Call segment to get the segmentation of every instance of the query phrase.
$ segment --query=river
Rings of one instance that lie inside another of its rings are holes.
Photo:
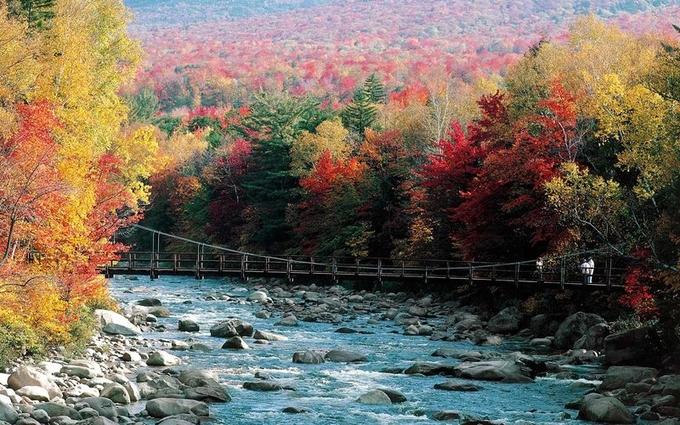
[[[496,347],[479,347],[467,342],[432,341],[426,337],[402,335],[403,328],[390,321],[369,324],[370,315],[360,316],[341,324],[370,334],[343,334],[335,332],[339,325],[300,322],[299,327],[278,327],[273,325],[279,318],[259,319],[254,314],[262,307],[244,301],[249,291],[242,282],[235,280],[197,280],[185,277],[165,277],[152,281],[145,277],[118,276],[110,280],[111,292],[123,304],[130,304],[144,297],[158,297],[172,313],[172,317],[158,320],[168,328],[166,332],[144,333],[146,338],[186,340],[191,337],[214,348],[211,352],[174,351],[187,365],[216,371],[233,399],[230,403],[210,405],[212,414],[218,424],[383,424],[441,423],[428,418],[434,411],[454,410],[476,418],[486,418],[508,424],[576,424],[584,422],[564,417],[564,411],[575,417],[577,412],[564,410],[565,403],[582,397],[588,384],[583,380],[540,378],[529,384],[508,384],[474,381],[483,388],[477,392],[452,392],[433,389],[434,384],[447,380],[443,377],[428,377],[381,373],[384,368],[407,367],[415,361],[441,361],[453,364],[455,360],[444,360],[430,357],[437,348],[507,351],[518,349],[512,342]],[[247,338],[251,349],[244,351],[221,350],[223,339],[210,337],[209,326],[230,317],[236,317],[252,323],[256,329],[274,332],[287,336],[289,340],[260,345]],[[360,352],[368,356],[368,362],[357,364],[328,363],[313,365],[291,363],[293,352],[309,349],[327,349],[341,348]],[[405,403],[382,406],[363,405],[354,401],[362,394],[381,387],[395,389],[403,393],[409,400]],[[241,383],[254,380],[255,372],[262,372],[283,383],[293,386],[297,390],[266,393],[244,390]],[[199,333],[191,334],[176,331],[178,319],[192,319],[202,327]],[[308,413],[294,415],[282,413],[282,409],[290,406],[307,409]],[[230,301],[221,300],[225,295],[231,297]]]

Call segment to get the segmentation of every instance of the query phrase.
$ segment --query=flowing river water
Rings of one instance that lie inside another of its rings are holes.
[[[167,327],[167,331],[144,333],[148,339],[183,340],[190,338],[213,347],[211,352],[185,351],[172,352],[193,367],[212,370],[218,373],[222,383],[228,386],[232,402],[211,405],[211,415],[218,424],[403,424],[438,423],[430,418],[431,413],[442,410],[454,410],[476,418],[485,418],[507,424],[578,424],[584,422],[564,416],[576,417],[576,412],[565,410],[565,403],[580,398],[586,392],[588,384],[585,380],[538,378],[534,383],[510,384],[475,381],[482,389],[476,392],[452,392],[433,389],[436,383],[444,382],[446,378],[383,373],[382,369],[409,366],[415,361],[440,361],[455,365],[456,360],[432,358],[430,354],[439,348],[473,350],[516,351],[519,347],[510,341],[499,347],[479,347],[467,342],[433,341],[424,336],[403,336],[403,328],[390,321],[368,324],[371,315],[359,316],[341,325],[370,333],[364,334],[344,334],[335,332],[339,325],[301,322],[298,327],[278,327],[274,325],[279,318],[259,319],[254,315],[262,306],[244,302],[249,290],[238,280],[197,280],[185,277],[165,277],[152,281],[145,277],[118,276],[110,280],[111,291],[123,306],[151,296],[160,299],[173,315],[158,321]],[[246,338],[251,350],[236,351],[220,349],[224,339],[210,337],[209,327],[232,316],[252,323],[255,328],[284,335],[289,339],[261,346]],[[319,364],[294,364],[291,355],[297,351],[334,348],[348,349],[368,355],[368,362],[356,364],[327,363]],[[362,394],[378,388],[390,388],[403,392],[408,402],[383,406],[357,404],[356,399]],[[263,372],[279,382],[293,386],[297,391],[265,392],[249,391],[242,388],[242,382],[253,381],[255,372]],[[192,319],[201,326],[200,333],[192,334],[177,331],[178,319]],[[287,414],[281,410],[290,406],[306,409],[309,413]],[[222,300],[226,294],[232,298],[228,301]]]

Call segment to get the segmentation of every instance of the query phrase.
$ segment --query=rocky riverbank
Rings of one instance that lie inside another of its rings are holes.
[[[101,325],[101,332],[78,359],[67,359],[54,352],[48,361],[33,363],[24,360],[0,376],[0,420],[14,425],[59,424],[162,423],[166,425],[189,425],[216,416],[211,408],[231,401],[234,388],[258,393],[296,392],[296,384],[259,370],[248,371],[248,379],[226,383],[215,371],[198,369],[187,363],[182,354],[222,351],[234,354],[257,351],[256,347],[289,343],[287,335],[312,323],[333,323],[337,335],[374,338],[379,331],[397,333],[427,350],[427,340],[440,348],[430,350],[430,359],[382,368],[378,373],[413,381],[423,377],[441,377],[431,389],[444,394],[484,394],[486,385],[536,385],[540,379],[565,379],[580,387],[583,397],[566,403],[558,421],[576,419],[613,423],[633,423],[638,419],[666,424],[679,423],[680,377],[636,364],[643,356],[648,330],[611,333],[607,321],[591,313],[577,312],[561,318],[559,314],[528,315],[511,302],[497,312],[432,295],[417,297],[404,293],[378,293],[351,291],[343,287],[253,285],[239,297],[216,291],[207,294],[196,291],[194,300],[183,299],[182,306],[200,301],[225,306],[252,308],[261,325],[257,327],[240,317],[226,317],[209,325],[174,313],[159,298],[134,297],[134,290],[127,291],[130,303],[122,306],[124,315],[102,310],[95,312]],[[340,346],[322,348],[300,344],[288,353],[290,364],[323,370],[324,363],[353,365],[370,363],[375,354]],[[353,402],[359,408],[407,405],[412,394],[384,386],[364,386]],[[465,423],[503,423],[502,417],[480,417],[473,411],[457,409],[454,401],[450,409],[412,409],[406,412],[414,418]],[[312,409],[293,403],[280,409],[285,414],[302,414],[293,421],[303,423]],[[450,348],[445,342],[469,341],[470,349]],[[217,345],[195,337],[206,330]],[[574,369],[583,364],[594,365],[585,372]],[[365,326],[356,326],[357,319],[364,319]],[[508,344],[522,350],[507,350]],[[177,338],[161,337],[170,332]]]

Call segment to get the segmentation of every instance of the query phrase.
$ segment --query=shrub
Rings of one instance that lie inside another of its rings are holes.
[[[22,356],[28,355],[35,356],[40,356],[44,354],[45,350],[44,340],[39,337],[29,325],[11,316],[11,312],[0,311],[0,368],[5,368],[13,361]]]

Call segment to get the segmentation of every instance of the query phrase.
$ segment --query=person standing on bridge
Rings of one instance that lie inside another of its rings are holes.
[[[587,284],[592,284],[593,280],[594,271],[595,265],[594,261],[592,257],[589,257],[587,261]]]
[[[579,265],[579,270],[581,271],[583,278],[583,285],[588,285],[589,275],[588,273],[589,265],[587,258],[583,257]]]
[[[536,261],[536,274],[537,272],[539,282],[543,282],[543,261],[542,257],[539,257]]]

